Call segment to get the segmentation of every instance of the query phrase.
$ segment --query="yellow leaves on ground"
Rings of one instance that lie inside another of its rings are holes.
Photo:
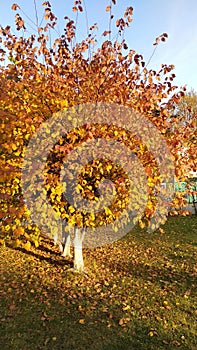
[[[162,228],[160,226],[158,230],[160,231],[160,233],[164,234],[165,232],[166,231]]]
[[[130,310],[131,306],[130,308],[130,305],[127,305],[123,307],[122,310],[125,311]]]
[[[84,323],[85,325],[85,319],[81,319],[80,318],[79,323],[83,325]]]
[[[165,227],[167,231],[166,236],[156,234],[151,236],[136,227],[122,240],[113,244],[97,249],[87,249],[86,259],[90,269],[88,275],[69,273],[70,263],[58,254],[56,248],[48,238],[44,237],[41,246],[36,252],[33,246],[28,255],[19,251],[7,248],[1,248],[1,256],[3,271],[1,292],[6,301],[2,316],[6,319],[12,332],[10,336],[17,346],[19,339],[15,332],[16,326],[12,321],[13,317],[6,317],[9,305],[14,301],[19,313],[14,316],[19,328],[22,314],[26,315],[28,333],[28,321],[32,313],[32,301],[37,310],[36,324],[40,322],[44,330],[49,329],[50,339],[57,337],[58,346],[61,347],[62,343],[59,339],[62,329],[68,326],[73,322],[79,331],[91,329],[92,337],[88,339],[86,343],[80,343],[83,348],[89,348],[97,335],[99,340],[104,331],[108,334],[105,339],[106,349],[109,345],[109,334],[115,334],[116,345],[119,340],[119,334],[129,335],[134,348],[146,349],[146,345],[150,343],[153,347],[158,343],[169,348],[176,346],[188,348],[195,348],[195,316],[194,309],[195,287],[195,247],[192,243],[195,235],[196,219],[189,217],[183,218],[171,217]],[[73,339],[78,339],[75,328],[71,341],[69,333],[67,339],[72,349]],[[126,349],[128,344],[128,338],[121,339]],[[60,321],[65,326],[59,330]],[[171,253],[176,249],[177,257]],[[143,325],[143,336],[139,337]],[[54,322],[59,314],[59,322]],[[44,331],[42,340],[47,336]],[[23,345],[23,339],[21,339],[21,349]],[[192,332],[188,334],[188,327]],[[185,282],[185,273],[188,277]],[[36,346],[32,343],[32,349]],[[108,328],[112,329],[108,333]],[[39,348],[39,338],[37,342]]]
[[[150,338],[151,337],[156,336],[157,335],[157,331],[153,329],[151,330],[150,330],[148,334]]]
[[[119,325],[120,326],[125,327],[128,322],[130,322],[131,318],[127,317],[125,318],[121,318],[118,323]]]

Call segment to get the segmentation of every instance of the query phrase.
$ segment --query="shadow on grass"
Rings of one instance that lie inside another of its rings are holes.
[[[130,322],[124,327],[119,326],[119,319],[122,306],[120,298],[119,312],[115,306],[111,305],[112,320],[107,313],[103,313],[102,308],[98,301],[101,296],[89,294],[84,284],[85,289],[81,291],[82,284],[77,287],[75,283],[69,285],[68,289],[66,283],[60,286],[61,279],[54,283],[49,285],[42,282],[41,288],[39,283],[34,285],[34,279],[29,286],[28,276],[24,275],[25,289],[18,294],[15,286],[10,293],[2,295],[2,305],[1,309],[2,317],[2,326],[0,332],[0,349],[7,350],[17,350],[21,349],[36,350],[140,350],[159,350],[166,349],[175,350],[180,347],[183,350],[195,350],[193,336],[187,330],[183,329],[176,331],[172,334],[168,334],[168,330],[164,330],[154,319],[154,315],[143,320],[138,312],[134,316],[130,316]],[[128,275],[132,273],[132,277],[141,277],[145,280],[151,280],[155,281],[160,277],[169,279],[171,275],[171,270],[167,271],[163,268],[152,268],[139,264],[126,264],[122,265],[117,260],[116,269],[123,269]],[[4,281],[8,284],[17,279],[19,289],[22,275],[20,271],[11,269],[6,272]],[[45,260],[51,264],[59,264],[57,260],[50,259],[34,252],[28,252],[21,249],[17,249],[27,255],[37,258],[41,261]],[[180,341],[182,333],[190,340],[190,346],[186,343]],[[97,299],[97,307],[91,310],[89,305],[93,305],[96,297]],[[151,329],[156,329],[156,335],[150,337],[149,333]],[[85,311],[81,314],[80,307],[83,302],[85,302]],[[106,296],[101,303],[107,305],[110,300]],[[36,291],[33,295],[31,292],[31,287]],[[116,273],[113,278],[116,283]],[[60,264],[65,264],[65,259]],[[78,321],[85,320],[82,324]],[[23,270],[26,271],[25,265]],[[38,286],[40,290],[36,290]],[[175,274],[173,278],[177,277]]]
[[[67,304],[67,297],[63,305],[50,299],[50,308],[32,298],[27,302],[19,303],[15,312],[5,315],[2,323],[2,327],[0,331],[0,339],[1,349],[6,350],[17,350],[21,349],[36,350],[126,350],[148,350],[177,349],[177,344],[181,345],[182,350],[195,349],[177,341],[179,335],[175,335],[173,341],[164,330],[158,330],[156,336],[150,338],[149,333],[151,326],[151,320],[142,320],[138,317],[133,317],[127,327],[123,328],[119,326],[117,320],[112,322],[111,328],[107,327],[107,320],[103,318],[101,313],[96,316],[85,317],[85,324],[80,324],[79,321],[82,317],[77,309],[79,304],[78,300],[71,310]]]
[[[153,260],[144,262],[135,260],[125,254],[125,250],[122,250],[122,257],[113,256],[113,264],[106,254],[99,253],[105,263],[106,273],[102,272],[97,278],[93,277],[86,281],[83,277],[73,276],[63,272],[62,266],[70,267],[72,261],[62,258],[49,241],[43,242],[41,246],[35,250],[28,251],[18,248],[27,257],[32,256],[33,264],[28,265],[29,257],[26,265],[20,255],[9,254],[8,259],[4,254],[5,269],[3,273],[3,288],[1,312],[0,349],[7,350],[93,350],[176,350],[195,350],[194,327],[194,309],[192,295],[192,291],[195,280],[193,265],[192,248],[184,258],[174,255],[171,247],[176,245],[179,239],[179,229],[177,234],[165,257],[161,254],[159,262],[153,255]],[[138,310],[138,306],[129,314],[130,320],[124,327],[119,324],[119,319],[126,316],[122,310],[123,301],[127,303],[130,297],[137,297],[136,301],[143,299],[144,289],[139,286],[147,282],[152,282],[149,286],[152,296],[147,293],[147,302]],[[162,298],[158,292],[159,288],[165,290],[165,300],[174,305],[179,297],[192,290],[188,300],[184,298],[185,304],[165,310],[151,307],[156,299]],[[102,283],[103,279],[109,282],[109,286],[103,285],[98,292],[97,282]],[[119,285],[123,276],[125,280],[125,289],[120,290]],[[132,289],[129,285],[133,279],[139,284]],[[165,329],[162,325],[165,320],[170,324]],[[103,311],[103,305],[108,309],[107,313]],[[13,263],[14,258],[18,259],[17,264]],[[154,316],[159,316],[162,320],[157,320]],[[176,329],[170,326],[175,323]],[[45,260],[51,267],[43,263]],[[110,286],[115,286],[109,292]],[[143,308],[143,315],[139,312]],[[152,329],[153,336],[149,336]],[[113,317],[109,317],[108,311]]]
[[[7,245],[10,249],[22,252],[23,253],[26,255],[34,257],[40,260],[41,261],[45,261],[52,265],[67,266],[69,268],[73,267],[73,262],[69,259],[64,258],[66,257],[61,256],[61,253],[47,247],[43,245],[41,245],[35,250],[27,250],[21,247],[19,247],[15,248],[10,245]]]
[[[174,262],[172,258],[171,264],[167,264],[162,266],[161,264],[157,266],[146,263],[133,263],[129,261],[127,262],[120,260],[113,261],[113,265],[109,263],[106,263],[106,267],[107,267],[112,271],[118,274],[123,274],[121,275],[128,276],[138,279],[142,279],[145,283],[150,282],[160,286],[163,289],[168,283],[169,289],[174,289],[182,293],[186,292],[190,288],[193,290],[196,284],[196,276],[195,271],[194,260],[191,264],[189,271],[188,266],[184,267],[184,261],[180,259],[179,266],[177,264],[177,260],[175,256]]]

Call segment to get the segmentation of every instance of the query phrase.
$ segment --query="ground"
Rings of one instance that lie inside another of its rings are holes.
[[[158,231],[153,234],[148,233],[136,226],[129,234],[119,241],[102,248],[84,250],[85,263],[88,270],[88,275],[74,273],[68,269],[72,267],[72,259],[66,261],[54,246],[50,240],[44,239],[40,247],[29,251],[16,250],[9,247],[2,247],[0,254],[2,270],[0,348],[4,350],[107,350],[151,350],[170,349],[193,350],[197,348],[196,328],[195,324],[196,316],[196,262],[197,252],[196,247],[197,219],[195,215],[188,217],[170,217],[164,228],[164,234]]]

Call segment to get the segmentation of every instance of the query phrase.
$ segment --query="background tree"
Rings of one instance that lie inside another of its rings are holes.
[[[197,168],[195,151],[196,147],[196,128],[197,124],[196,120],[197,112],[197,95],[192,89],[190,92],[186,92],[183,97],[181,97],[180,101],[174,105],[171,111],[171,115],[170,119],[171,125],[169,128],[169,134],[177,135],[177,139],[179,139],[181,143],[181,148],[179,144],[179,153],[177,149],[175,153],[179,154],[180,160],[182,164],[182,176],[186,178],[191,177],[191,173],[196,171]]]
[[[195,186],[192,186],[190,182],[191,179],[195,174],[197,170],[196,154],[197,140],[196,136],[197,116],[197,96],[196,91],[192,90],[185,93],[178,103],[175,104],[172,109],[172,114],[170,120],[173,119],[173,122],[169,128],[168,134],[170,138],[172,134],[175,135],[176,142],[173,143],[173,150],[171,147],[171,153],[176,154],[175,157],[179,166],[177,169],[179,175],[176,182],[183,181],[185,190],[181,192],[183,193],[178,192],[174,201],[175,207],[180,209],[184,206],[188,204],[186,199],[189,195],[196,199],[196,191]]]
[[[197,114],[197,94],[193,89],[190,91],[185,93],[185,94],[176,105],[174,112],[175,115],[178,115],[180,120],[183,120],[183,122],[186,122],[193,118],[194,119]]]

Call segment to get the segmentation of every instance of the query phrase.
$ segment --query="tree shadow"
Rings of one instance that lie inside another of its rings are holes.
[[[179,271],[177,270],[176,261],[172,261],[169,265],[158,266],[152,265],[148,263],[146,264],[138,262],[139,263],[129,261],[127,262],[121,260],[117,260],[112,264],[108,264],[108,266],[113,272],[115,271],[119,273],[127,275],[131,275],[132,277],[141,278],[145,281],[154,283],[159,285],[163,289],[168,285],[169,288],[175,287],[179,289],[183,293],[194,286],[196,282],[195,281],[195,274],[191,271],[187,271],[182,268],[181,267]]]
[[[68,266],[66,267],[71,268],[74,266],[72,260],[61,255],[61,252],[58,252],[51,248],[53,243],[52,244],[49,240],[49,245],[50,243],[51,247],[47,247],[44,243],[44,245],[42,244],[37,248],[33,248],[30,250],[28,250],[22,247],[19,247],[15,248],[11,245],[7,244],[7,245],[10,249],[17,250],[25,254],[33,257],[36,258],[41,261],[45,261],[52,265],[61,266]]]

